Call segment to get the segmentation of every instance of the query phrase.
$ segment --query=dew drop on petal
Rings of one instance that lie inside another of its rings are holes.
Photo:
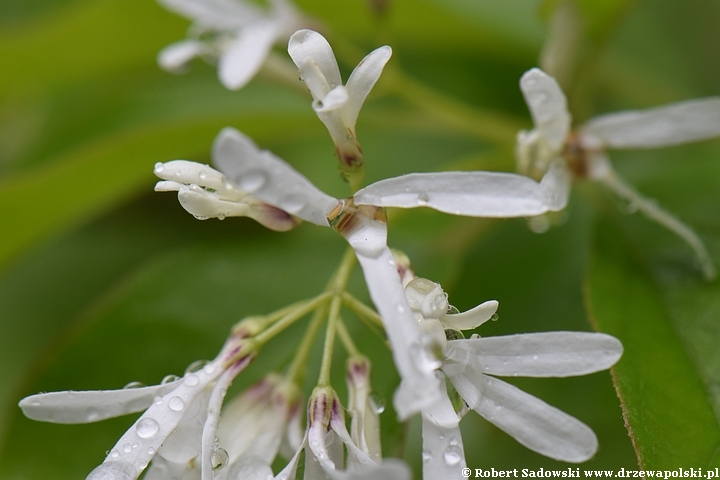
[[[155,449],[153,447],[149,447],[147,450],[147,454],[150,455],[154,455],[155,453]]]
[[[453,437],[449,440],[449,444],[454,446],[459,444],[459,441],[457,437]]]
[[[199,381],[199,380],[198,376],[194,374],[191,374],[186,377],[185,381],[185,385],[192,387],[198,385]]]
[[[499,317],[500,316],[496,313],[495,313],[491,316],[490,320],[494,322],[497,321],[498,321]]]
[[[422,193],[418,195],[418,204],[421,205],[427,205],[429,200],[429,197],[427,193]]]
[[[125,453],[129,453],[132,449],[132,448],[130,444],[131,443],[127,443],[123,445],[123,450]]]
[[[211,455],[211,463],[212,469],[216,471],[224,468],[227,464],[229,460],[229,456],[227,452],[224,448],[217,448]]]
[[[157,162],[154,167],[154,173],[158,174],[163,172],[165,167],[164,168],[164,164],[161,162]]]
[[[176,375],[167,375],[162,379],[161,384],[165,384],[170,383],[176,381],[180,379],[181,378]]]
[[[161,396],[155,396],[153,402],[156,405],[161,405],[163,401]]]
[[[215,369],[215,366],[210,363],[209,363],[203,367],[203,371],[207,374],[209,375],[213,373]]]
[[[199,371],[209,364],[212,363],[206,360],[199,360],[192,363],[186,368],[185,372],[186,376],[188,374],[194,373]]]
[[[459,446],[455,445],[450,445],[444,450],[443,457],[447,465],[452,466],[457,465],[461,461],[463,456],[462,451]]]
[[[402,313],[406,311],[405,306],[399,303],[398,303],[395,308],[398,313]]]
[[[169,400],[168,405],[171,411],[172,410],[177,412],[182,411],[185,407],[185,402],[178,396],[174,396]]]
[[[136,381],[134,381],[127,384],[122,388],[124,389],[128,389],[141,388],[145,386],[142,382]]]
[[[304,200],[299,197],[291,195],[280,200],[279,205],[280,209],[285,211],[291,214],[295,214],[299,212],[304,208],[305,204]]]
[[[124,461],[108,461],[96,467],[86,478],[86,480],[133,480],[138,477],[139,473],[133,465]]]
[[[134,449],[138,447],[140,445],[136,442],[135,441],[132,445],[133,450]]]
[[[429,451],[425,450],[423,450],[422,454],[422,458],[424,462],[429,462],[432,457],[431,453]]]
[[[152,418],[142,418],[136,425],[136,432],[139,437],[144,439],[152,437],[157,434],[160,428],[158,421]]]
[[[437,437],[441,440],[444,440],[445,438],[445,436],[441,434]]]
[[[239,187],[247,192],[252,193],[262,188],[267,182],[267,177],[265,173],[261,171],[249,171],[241,176],[237,179]]]
[[[447,308],[447,314],[460,314],[459,309],[452,305],[448,305]]]
[[[533,355],[532,358],[534,360],[538,360],[538,355]]]
[[[386,405],[386,401],[384,397],[376,392],[371,393],[369,400],[370,405],[374,413],[379,414],[383,413],[385,409]]]
[[[110,457],[113,458],[117,458],[119,457],[119,453],[114,449],[110,451]]]
[[[445,329],[444,331],[446,339],[449,340],[453,340],[464,339],[465,337],[463,333],[461,331],[452,329]]]
[[[199,179],[202,180],[206,179],[207,177],[207,172],[204,170],[200,170],[198,174]]]
[[[539,106],[543,104],[547,99],[547,95],[545,93],[539,92],[529,97],[531,98],[529,100],[533,106]]]

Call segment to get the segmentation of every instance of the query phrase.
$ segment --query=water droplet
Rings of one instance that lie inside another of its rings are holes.
[[[229,460],[229,456],[226,450],[222,448],[217,448],[211,455],[211,463],[212,469],[216,471],[222,469],[227,464]]]
[[[240,188],[250,193],[252,193],[262,188],[267,182],[267,177],[265,173],[261,171],[249,171],[238,178],[238,184]]]
[[[207,177],[207,172],[204,170],[200,170],[198,174],[199,179],[202,180],[206,179]]]
[[[532,358],[534,360],[538,360],[538,355],[533,355]]]
[[[316,449],[319,448],[320,445],[318,441],[316,440],[314,440],[310,442],[311,446]]]
[[[462,460],[463,456],[462,450],[459,446],[455,445],[450,445],[445,449],[443,456],[445,461],[447,465],[452,466],[457,465]]]
[[[500,316],[496,313],[495,313],[491,316],[490,320],[494,322],[497,321],[498,321],[499,317]]]
[[[537,93],[530,96],[530,103],[534,106],[539,106],[543,104],[547,99],[548,97],[545,93],[539,92],[537,92]]]
[[[138,477],[139,473],[133,465],[124,461],[108,461],[96,467],[86,478],[86,480],[133,480]]]
[[[376,392],[371,393],[369,400],[371,408],[376,414],[380,414],[384,412],[386,405],[386,401],[384,397]]]
[[[198,220],[207,220],[209,217],[206,216],[196,215],[193,214],[194,217]]]
[[[134,381],[127,384],[122,388],[124,389],[128,389],[141,388],[145,386],[142,382],[136,381]]]
[[[170,383],[176,381],[180,379],[180,377],[176,375],[167,375],[162,379],[161,384],[165,384]]]
[[[279,207],[283,210],[291,214],[295,214],[302,210],[305,205],[304,199],[292,195],[280,200]]]
[[[471,335],[470,339],[472,340],[480,338],[480,335],[476,333],[475,333]]]
[[[175,171],[175,176],[177,177],[181,177],[182,173],[180,170],[176,170],[178,171]]]
[[[162,173],[164,170],[164,164],[161,162],[157,162],[154,167],[154,173],[157,174]]]
[[[213,365],[210,363],[209,363],[203,367],[203,371],[207,374],[209,375],[213,373],[215,369],[214,365]]]
[[[193,373],[198,372],[210,363],[212,363],[206,360],[199,360],[190,364],[185,370],[185,374],[187,375]]]
[[[448,305],[446,314],[460,314],[459,309],[452,305]]]
[[[161,405],[163,401],[161,396],[155,396],[153,401],[155,405]]]
[[[177,412],[181,411],[185,408],[185,404],[183,400],[178,396],[174,396],[169,400],[168,405],[168,407],[172,410]]]
[[[394,259],[395,258],[391,258],[389,259],[388,260],[388,264],[391,266],[395,266],[396,264],[396,263]]]
[[[453,437],[449,440],[449,444],[454,446],[459,444],[459,441],[457,437]]]
[[[133,450],[134,449],[137,448],[139,444],[136,442],[135,441],[132,445]]]
[[[127,443],[123,445],[123,450],[125,453],[129,453],[132,449],[132,448],[130,444],[131,443]]]
[[[198,376],[194,374],[191,374],[186,377],[185,381],[185,385],[192,387],[198,385],[199,381],[199,380]]]
[[[431,453],[429,451],[423,450],[422,454],[422,458],[424,462],[428,462],[432,457]]]
[[[214,444],[218,445],[217,444],[219,443],[219,438],[218,436],[214,436]]]
[[[152,437],[157,434],[160,428],[158,421],[152,418],[142,418],[136,425],[136,432],[139,437],[144,439]]]
[[[402,304],[398,303],[395,308],[398,313],[404,313],[406,310],[405,306]]]
[[[155,453],[155,449],[153,447],[149,447],[147,450],[147,454],[150,455],[154,455]]]
[[[119,457],[119,453],[114,449],[110,451],[110,457],[113,458],[117,458]]]
[[[437,437],[441,440],[444,440],[445,438],[445,436],[441,434]]]
[[[418,204],[421,205],[427,205],[428,201],[429,201],[429,197],[427,193],[422,193],[418,195]]]
[[[445,329],[444,331],[446,339],[449,340],[454,340],[465,339],[464,335],[461,331],[452,329]]]

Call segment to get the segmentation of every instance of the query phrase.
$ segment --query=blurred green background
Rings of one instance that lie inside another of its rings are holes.
[[[42,391],[120,388],[133,380],[155,385],[167,374],[181,374],[191,361],[214,357],[233,323],[245,316],[266,313],[321,291],[341,257],[345,244],[333,231],[303,224],[291,233],[273,233],[246,219],[196,221],[179,206],[175,195],[154,193],[153,164],[179,158],[209,163],[211,141],[223,126],[237,127],[296,167],[326,192],[342,198],[348,191],[338,176],[331,140],[311,109],[309,94],[258,77],[241,92],[229,92],[218,83],[214,67],[198,61],[181,77],[161,71],[154,62],[159,49],[184,37],[188,22],[149,0],[1,0],[0,13],[0,479],[82,479],[135,419],[126,417],[91,425],[70,426],[35,423],[24,418],[16,404],[24,396]],[[703,281],[690,249],[670,233],[637,214],[596,184],[578,183],[567,211],[546,234],[534,234],[523,220],[464,219],[418,209],[391,217],[389,243],[410,255],[416,274],[440,282],[461,311],[492,298],[500,301],[499,320],[478,330],[481,336],[557,330],[600,330],[622,339],[626,353],[611,375],[622,396],[619,400],[608,372],[570,379],[511,379],[513,383],[591,425],[601,444],[596,456],[581,469],[720,467],[720,285]],[[532,127],[518,85],[520,75],[537,64],[556,2],[519,0],[390,0],[385,15],[376,15],[365,1],[302,0],[297,5],[318,21],[329,40],[367,52],[383,43],[393,46],[392,66],[466,107],[500,113],[508,123]],[[653,106],[720,93],[720,3],[713,0],[677,1],[577,0],[583,24],[569,98],[578,122],[598,113]],[[414,171],[461,169],[514,170],[513,140],[490,142],[481,131],[438,120],[432,110],[396,94],[381,80],[360,115],[358,133],[367,161],[367,182]],[[618,173],[697,230],[720,266],[720,140],[658,150],[611,152]],[[471,411],[461,423],[469,468],[556,468],[569,466],[534,454]],[[382,340],[348,315],[353,336],[375,363],[374,388],[390,402],[397,380]],[[404,456],[420,473],[419,421],[399,426],[390,404],[382,416],[385,455]],[[304,321],[271,342],[232,388],[237,391],[290,360]],[[333,370],[338,390],[345,399],[343,355],[337,354]],[[311,360],[306,393],[312,388],[321,356],[317,348]],[[352,291],[368,300],[359,271],[352,276]],[[355,64],[340,64],[345,75]]]

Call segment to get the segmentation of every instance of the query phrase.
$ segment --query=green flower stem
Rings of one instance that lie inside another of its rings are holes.
[[[327,313],[327,304],[320,306],[315,312],[304,334],[300,344],[290,365],[287,372],[286,377],[297,385],[302,384],[305,376],[308,357],[317,334],[320,327],[324,321]]]
[[[326,332],[322,361],[318,381],[318,386],[325,386],[330,385],[330,374],[336,331],[339,318],[339,314],[342,303],[342,299],[340,295],[335,295],[331,301]]]
[[[341,318],[337,323],[337,334],[341,341],[349,356],[353,357],[355,356],[359,356],[360,354]]]
[[[384,327],[382,320],[378,313],[357,299],[349,293],[345,292],[342,295],[343,304],[348,307],[362,319],[366,320],[373,324]]]
[[[323,304],[327,302],[328,299],[332,297],[331,293],[326,291],[300,307],[288,313],[271,326],[254,337],[253,339],[260,347],[268,341],[296,321]]]

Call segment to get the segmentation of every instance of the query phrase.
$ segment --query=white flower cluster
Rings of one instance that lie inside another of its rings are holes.
[[[654,147],[720,136],[720,98],[687,102],[642,112],[629,112],[599,117],[571,132],[566,99],[554,79],[536,68],[526,73],[520,83],[537,128],[519,134],[517,148],[519,174],[475,171],[467,172],[413,173],[372,183],[344,200],[326,195],[290,165],[233,128],[222,129],[213,146],[215,168],[182,159],[156,165],[157,191],[177,191],[181,205],[198,219],[249,216],[269,228],[285,232],[303,221],[334,229],[347,240],[361,266],[371,298],[381,318],[401,381],[392,401],[400,419],[422,415],[424,479],[458,478],[466,464],[459,422],[466,409],[472,409],[530,449],[554,459],[570,462],[588,461],[597,451],[597,440],[591,429],[576,419],[502,381],[497,376],[561,377],[587,374],[610,368],[623,354],[619,340],[601,333],[553,332],[465,339],[456,331],[473,330],[494,316],[499,304],[491,300],[463,313],[453,313],[441,285],[414,276],[408,262],[388,248],[385,208],[427,207],[454,215],[503,218],[536,216],[565,209],[573,176],[601,180],[629,199],[640,201],[619,187],[605,153],[606,148]],[[147,467],[144,479],[294,479],[304,454],[305,479],[410,479],[410,470],[400,460],[382,460],[377,412],[370,397],[370,363],[362,356],[352,356],[348,364],[350,431],[339,397],[329,385],[319,384],[309,398],[305,431],[301,427],[301,393],[298,386],[284,377],[270,375],[227,405],[219,419],[227,386],[257,354],[249,337],[233,333],[215,361],[193,366],[182,378],[171,379],[157,386],[93,392],[62,392],[34,395],[19,403],[28,418],[59,423],[84,423],[145,411],[87,479],[137,479]],[[330,45],[317,31],[295,30],[302,21],[293,7],[283,0],[273,0],[267,12],[244,0],[160,0],[163,5],[194,20],[189,39],[170,46],[160,53],[161,66],[177,71],[195,56],[219,58],[219,78],[228,88],[239,89],[254,76],[275,43],[289,37],[289,52],[313,98],[312,107],[328,129],[346,173],[362,165],[362,152],[354,131],[359,111],[391,56],[391,47],[380,47],[362,60],[344,86]],[[456,410],[448,392],[448,380],[467,408]],[[290,460],[276,476],[270,467],[279,454]],[[689,240],[705,263],[701,241]],[[647,207],[648,216],[661,215]]]

